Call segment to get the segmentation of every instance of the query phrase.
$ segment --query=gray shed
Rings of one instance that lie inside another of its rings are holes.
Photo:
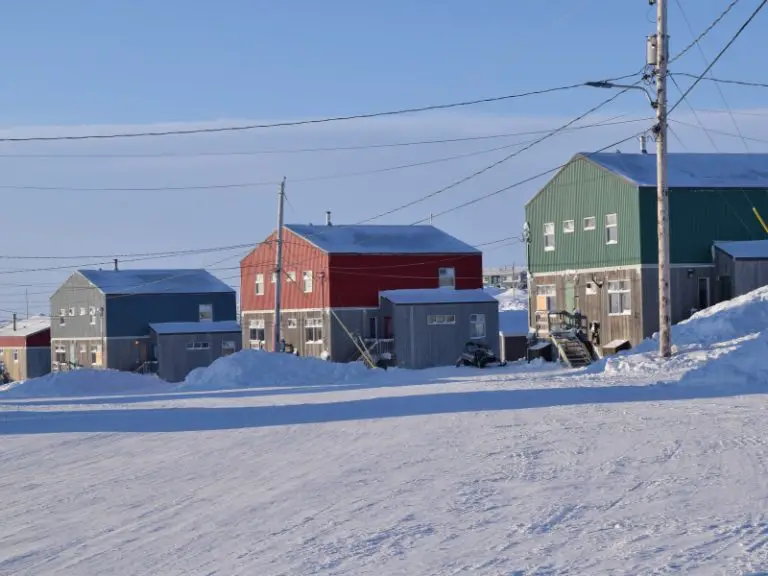
[[[157,363],[157,375],[168,382],[181,382],[194,369],[208,366],[219,358],[242,350],[241,326],[235,321],[174,322],[150,324],[151,353]]]
[[[713,255],[716,279],[717,300],[721,301],[745,294],[768,284],[768,240],[757,240],[755,241],[741,241],[715,242],[713,246]]]
[[[481,289],[459,290],[439,288],[431,289],[393,290],[380,292],[380,309],[386,321],[389,317],[394,339],[395,360],[399,367],[415,369],[453,365],[467,342],[473,340],[484,342],[497,353],[499,342],[499,320],[498,301]]]

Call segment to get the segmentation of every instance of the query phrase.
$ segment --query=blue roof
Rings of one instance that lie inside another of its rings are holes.
[[[481,253],[477,249],[446,233],[430,225],[417,226],[409,225],[301,225],[289,224],[284,227],[311,243],[326,253],[365,254],[454,254]]]
[[[768,188],[768,154],[762,153],[669,153],[668,158],[668,187],[675,188]],[[656,155],[651,154],[603,152],[601,153],[583,153],[579,155],[620,176],[641,187],[655,187],[657,183]]]
[[[199,334],[222,333],[239,333],[241,330],[240,324],[236,321],[204,321],[200,322],[179,322],[157,323],[151,323],[150,328],[158,334],[164,335],[175,334]]]
[[[465,303],[498,303],[497,299],[493,296],[489,294],[483,289],[465,289],[461,290],[442,288],[436,288],[434,289],[407,289],[383,291],[380,292],[380,297],[385,298],[394,304],[442,304]]]
[[[157,294],[164,293],[183,294],[234,293],[235,290],[204,269],[143,269],[109,270],[90,270],[82,269],[77,271],[106,295],[134,294]]]
[[[755,240],[753,241],[733,241],[715,242],[714,246],[736,259],[768,259],[768,240]]]

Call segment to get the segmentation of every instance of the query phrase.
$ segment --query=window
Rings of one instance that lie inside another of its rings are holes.
[[[255,279],[255,293],[257,296],[264,295],[265,291],[264,280],[264,275],[260,273],[261,274],[256,274]]]
[[[75,309],[74,307],[70,307],[69,310],[69,315],[70,317],[74,317],[76,315],[75,313]]]
[[[65,326],[66,324],[66,309],[62,308],[59,311],[59,322],[60,326]]]
[[[101,345],[91,345],[90,350],[90,361],[92,366],[102,366],[102,349]]]
[[[199,321],[204,322],[209,322],[213,321],[213,308],[212,304],[199,304]]]
[[[249,326],[249,340],[253,343],[262,343],[266,341],[265,334],[265,325],[263,319],[255,319],[250,321]]]
[[[290,329],[296,329],[298,325],[297,319],[295,318],[289,318],[287,321],[287,328]]]
[[[80,310],[80,316],[85,316],[86,314],[86,309],[85,307],[81,307]]]
[[[297,282],[296,281],[296,272],[294,271],[289,271],[291,272],[287,272],[286,277],[287,275],[287,281],[293,283]]]
[[[85,356],[87,353],[87,345],[85,344],[81,344],[79,347],[79,351],[80,355]]]
[[[13,354],[12,355],[14,364],[19,362],[19,351],[17,350],[13,350]]]
[[[190,351],[209,350],[210,346],[209,342],[201,341],[192,341],[187,344],[187,350]]]
[[[90,325],[96,325],[96,317],[95,313],[91,313],[90,318],[90,322],[89,320]]]
[[[236,351],[236,341],[222,341],[222,356],[226,356],[234,354]]]
[[[486,337],[486,329],[485,314],[471,314],[470,317],[470,339],[482,339]]]
[[[455,268],[439,268],[439,288],[455,288]]]
[[[274,271],[271,275],[271,283],[274,284],[277,282],[277,273],[275,272]]]
[[[554,311],[556,307],[556,289],[555,285],[538,285],[536,288],[537,299],[536,300],[536,311]]]
[[[443,314],[444,315],[429,315],[427,318],[427,325],[453,325],[457,322],[454,314],[447,315]]]
[[[609,315],[626,315],[631,314],[631,298],[629,281],[624,280],[620,281],[612,281],[608,283],[608,291]]]
[[[609,214],[605,216],[605,224],[606,244],[618,244],[617,214]]]
[[[566,220],[564,221],[563,222],[563,233],[574,233],[575,229],[575,221],[573,220]]]
[[[596,218],[594,217],[585,217],[583,220],[583,230],[588,231],[597,229],[596,228]]]
[[[57,364],[61,364],[66,363],[66,351],[64,345],[56,345],[55,350],[55,360]]]
[[[303,271],[303,291],[306,293],[311,293],[313,289],[313,271]]]
[[[587,282],[586,287],[586,295],[596,295],[597,293],[597,287],[595,283],[591,282]]]
[[[305,333],[305,343],[322,343],[322,326],[323,322],[322,318],[308,318],[306,322]]]
[[[555,228],[554,223],[544,223],[544,251],[554,251],[555,247]]]

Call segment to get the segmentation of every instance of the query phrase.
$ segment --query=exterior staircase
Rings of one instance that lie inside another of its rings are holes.
[[[587,346],[575,332],[571,331],[553,333],[549,337],[558,351],[561,361],[571,368],[578,368],[587,366],[593,362],[593,354]]]

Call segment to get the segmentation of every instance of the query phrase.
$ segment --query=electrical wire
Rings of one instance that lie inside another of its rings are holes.
[[[702,80],[713,82],[719,84],[726,84],[747,87],[768,88],[768,83],[763,83],[757,82],[726,79],[717,78],[709,76],[705,76]],[[698,75],[682,72],[675,72],[669,75],[679,76],[696,79],[700,77]]]
[[[717,134],[738,138],[742,137],[738,134],[731,132],[721,130],[712,128],[708,128],[708,131],[712,133]],[[676,119],[669,118],[669,122],[692,128],[701,128],[698,125]],[[763,139],[752,137],[747,136],[743,136],[744,139],[748,140],[748,141],[757,143],[768,144],[768,139]]]
[[[689,44],[675,56],[669,60],[669,65],[679,59],[701,42],[701,40],[711,32],[739,2],[739,0],[732,0],[723,12],[701,33],[696,37],[694,37],[693,41]]]

